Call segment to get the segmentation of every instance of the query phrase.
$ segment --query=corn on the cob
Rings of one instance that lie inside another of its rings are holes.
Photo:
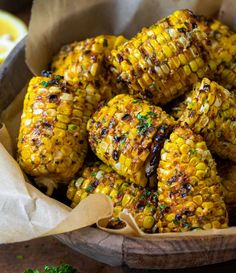
[[[123,83],[117,83],[116,78],[111,73],[109,69],[109,62],[111,49],[119,47],[117,46],[124,43],[127,40],[122,36],[101,35],[96,37],[87,39],[80,42],[75,42],[71,44],[63,46],[59,53],[54,58],[51,67],[54,74],[64,76],[65,80],[77,85],[81,88],[89,89],[90,96],[96,96],[100,95],[102,99],[109,99],[114,94],[126,91]]]
[[[67,196],[72,202],[72,207],[74,207],[82,200],[92,193],[101,193],[110,197],[114,205],[113,218],[108,226],[116,227],[119,222],[118,217],[120,212],[125,210],[131,213],[139,226],[144,232],[152,233],[157,231],[153,228],[157,220],[155,217],[155,210],[156,212],[158,198],[156,192],[149,189],[140,187],[129,183],[122,177],[110,168],[104,164],[97,162],[93,166],[84,168],[82,175],[80,178],[72,180],[68,188]]]
[[[146,101],[139,100],[129,95],[122,94],[116,96],[103,107],[95,113],[89,121],[87,127],[89,134],[89,142],[93,151],[103,162],[110,166],[121,175],[132,182],[144,186],[149,182],[153,183],[152,178],[155,180],[155,168],[158,162],[158,155],[165,139],[169,134],[172,127],[175,123],[173,118],[169,116],[160,108],[150,104]]]
[[[31,176],[36,177],[44,183],[54,183],[70,180],[82,165],[87,151],[86,125],[91,113],[93,107],[86,99],[86,94],[85,90],[76,88],[64,82],[61,76],[51,76],[48,74],[49,77],[33,77],[30,82],[24,102],[24,106],[18,140],[18,160],[23,170]],[[48,187],[48,193],[51,193],[52,187]]]
[[[220,162],[220,164],[217,164],[223,187],[224,196],[224,200],[226,204],[227,210],[229,214],[229,221],[231,225],[235,225],[236,223],[236,163],[228,161],[224,162]]]
[[[205,44],[209,53],[210,57],[208,64],[213,73],[212,77],[220,84],[226,88],[230,90],[236,89],[236,64],[235,60],[236,52],[236,34],[230,30],[228,26],[224,25],[223,23],[218,20],[212,19],[207,18],[203,16],[197,16],[199,27],[204,33],[206,33],[209,39],[209,43]],[[183,99],[183,100],[175,105],[172,109],[171,113],[174,117],[178,119],[182,114],[186,106],[187,101]],[[186,93],[186,98],[191,97],[190,93]]]
[[[179,96],[192,87],[192,84],[210,73],[208,63],[209,55],[205,48],[208,38],[206,34],[199,29],[197,20],[193,14],[187,10],[181,10],[175,12],[168,17],[160,21],[148,28],[144,28],[138,35],[126,43],[118,47],[118,49],[112,51],[114,70],[118,78],[129,84],[130,93],[145,99],[151,100],[155,104],[164,104]]]
[[[229,90],[235,92],[236,88],[236,52],[234,56],[234,57],[230,63],[228,64],[221,65],[218,69],[218,72],[216,76],[216,80],[222,85]]]
[[[173,132],[165,143],[161,153],[161,160],[158,169],[158,207],[156,219],[160,218],[157,225],[159,232],[176,232],[197,229],[226,228],[228,221],[226,208],[223,199],[222,190],[219,177],[216,170],[216,165],[205,143],[200,135],[195,135],[190,129],[178,127]]]
[[[231,89],[236,87],[236,71],[235,67],[236,45],[236,33],[230,30],[230,28],[218,20],[212,19],[207,18],[202,16],[198,16],[197,19],[199,23],[199,27],[202,31],[206,33],[209,38],[209,44],[207,44],[207,49],[210,55],[209,65],[212,70],[215,71],[214,79],[225,87]]]
[[[196,133],[200,133],[203,137],[211,151],[218,154],[221,157],[230,159],[236,162],[236,102],[235,95],[216,83],[205,78],[204,78],[200,84],[199,82],[191,93],[190,97],[187,98],[187,106],[183,112],[182,116],[180,117],[180,121],[183,126],[188,126]]]

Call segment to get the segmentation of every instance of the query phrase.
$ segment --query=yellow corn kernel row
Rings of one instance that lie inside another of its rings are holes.
[[[122,177],[106,165],[99,162],[97,162],[90,167],[86,167],[83,169],[82,176],[77,179],[74,179],[69,185],[67,193],[67,197],[72,201],[72,207],[75,207],[82,200],[92,193],[101,193],[110,197],[114,205],[113,218],[107,227],[116,227],[120,224],[118,219],[119,213],[125,210],[131,213],[139,226],[144,232],[153,233],[158,231],[154,228],[156,221],[155,215],[158,199],[156,193],[146,188],[145,189],[129,183]]]
[[[217,82],[218,82],[223,86],[229,90],[232,90],[234,93],[236,89],[236,52],[230,64],[225,65],[225,64],[220,66],[218,70],[217,77],[216,76]]]
[[[198,19],[199,27],[202,31],[206,33],[209,38],[209,42],[207,45],[207,49],[210,55],[209,65],[211,69],[215,70],[215,74],[214,78],[218,81],[217,82],[221,84],[225,87],[230,89],[236,87],[236,73],[234,69],[235,67],[236,43],[236,33],[230,30],[230,28],[218,20],[212,19],[207,18],[199,15]]]
[[[173,132],[165,143],[161,153],[161,158],[158,170],[158,209],[156,218],[159,219],[157,226],[160,232],[173,232],[186,231],[196,229],[227,228],[228,219],[219,176],[217,174],[216,165],[205,143],[200,135],[195,135],[190,129],[178,127]]]
[[[155,168],[158,162],[158,155],[165,139],[168,135],[172,127],[175,123],[174,119],[167,114],[160,108],[126,94],[122,94],[116,96],[94,114],[88,123],[87,128],[89,135],[89,142],[92,149],[98,157],[106,164],[110,166],[121,175],[122,175],[128,180],[139,185],[145,186],[149,182],[156,183],[149,180],[156,179],[155,172]]]
[[[200,133],[203,137],[211,151],[218,154],[221,158],[228,158],[236,162],[236,122],[235,124],[236,116],[236,102],[235,95],[213,81],[204,78],[201,83],[198,83],[187,99],[187,106],[180,117],[180,121],[183,126],[189,127],[196,133]]]
[[[70,44],[63,46],[57,55],[53,59],[51,67],[54,74],[64,76],[64,79],[70,83],[78,85],[79,88],[90,89],[90,96],[98,95],[103,99],[111,98],[113,93],[125,92],[125,88],[123,84],[118,84],[115,79],[109,71],[108,67],[109,65],[110,53],[113,48],[117,48],[121,44],[123,44],[126,40],[123,36],[101,35],[96,37],[87,39],[83,41]]]
[[[24,102],[24,106],[18,140],[17,151],[18,162],[25,172],[34,177],[52,178],[56,182],[69,181],[80,168],[82,166],[87,150],[87,140],[86,125],[93,109],[90,103],[86,99],[86,94],[85,90],[77,88],[63,81],[61,76],[50,76],[48,77],[33,77],[30,82]]]
[[[120,80],[128,83],[130,93],[142,98],[150,100],[155,104],[164,104],[179,96],[192,87],[192,84],[210,73],[211,69],[208,65],[209,55],[205,48],[208,38],[206,34],[200,30],[198,23],[194,15],[188,10],[175,11],[175,12],[166,18],[161,20],[149,27],[145,28],[133,38],[112,51],[114,70]]]
[[[235,163],[231,161],[219,161],[221,162],[217,162],[218,171],[221,178],[221,182],[223,187],[224,196],[224,200],[226,204],[227,210],[229,214],[229,220],[231,225],[235,225],[236,223],[236,163]]]

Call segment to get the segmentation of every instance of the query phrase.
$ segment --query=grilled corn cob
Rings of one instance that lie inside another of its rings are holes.
[[[158,170],[158,206],[156,219],[159,219],[157,226],[160,232],[176,232],[197,229],[226,228],[228,220],[225,204],[223,200],[222,190],[219,177],[216,170],[216,165],[205,143],[200,135],[196,135],[189,129],[178,127],[173,132],[165,143],[161,153],[161,158]]]
[[[128,180],[142,186],[146,185],[148,181],[153,185],[156,175],[153,176],[158,162],[158,156],[163,143],[165,139],[169,134],[172,127],[175,123],[173,118],[169,116],[160,108],[149,104],[148,102],[133,98],[131,95],[121,94],[115,97],[106,105],[96,112],[89,121],[87,127],[89,134],[89,142],[92,149],[99,158],[105,163],[110,166],[121,175],[122,175]]]
[[[59,53],[54,58],[51,67],[54,74],[64,76],[65,80],[73,84],[77,84],[80,88],[88,89],[91,97],[95,95],[97,96],[101,96],[101,99],[108,99],[112,97],[113,93],[118,93],[126,91],[123,83],[118,83],[109,70],[109,61],[111,49],[115,48],[127,40],[122,36],[101,35],[96,37],[87,39],[83,41],[70,44],[63,46]]]
[[[18,140],[18,161],[23,170],[30,175],[37,178],[36,181],[42,182],[42,184],[47,184],[48,190],[48,194],[51,194],[53,188],[57,182],[69,181],[80,168],[82,166],[87,150],[86,129],[86,125],[93,108],[90,103],[86,100],[86,94],[85,90],[73,87],[69,84],[64,82],[61,76],[51,76],[48,74],[49,77],[33,77],[30,81],[24,102],[24,106]]]
[[[221,65],[218,70],[218,72],[216,78],[218,82],[226,88],[235,92],[236,88],[236,52],[234,56],[234,57],[230,63],[228,64]]]
[[[156,222],[155,213],[157,205],[157,195],[155,191],[143,188],[129,183],[122,177],[110,168],[104,164],[97,162],[93,166],[84,168],[82,175],[80,178],[72,180],[68,188],[67,196],[72,202],[72,207],[74,207],[82,200],[92,193],[101,193],[110,197],[114,205],[113,218],[107,227],[117,228],[120,224],[118,219],[119,213],[125,210],[131,213],[139,226],[144,232],[152,233],[156,231],[154,227]]]
[[[236,162],[236,104],[235,95],[216,83],[205,78],[201,82],[197,84],[190,97],[187,98],[187,106],[179,120],[183,126],[188,126],[196,133],[200,133],[203,137],[211,151],[218,154],[221,158],[228,158]]]
[[[220,167],[218,167],[219,173],[221,177],[222,181],[224,196],[224,200],[226,204],[227,210],[229,214],[229,220],[231,225],[235,225],[236,223],[236,163],[227,161],[216,165]]]
[[[236,88],[236,71],[235,67],[236,45],[236,33],[230,30],[228,26],[225,25],[221,22],[219,20],[211,19],[201,16],[198,16],[197,19],[199,24],[199,28],[206,33],[209,38],[209,42],[207,45],[207,49],[210,55],[209,66],[215,73],[214,77],[217,82],[221,84],[225,87],[231,89]]]
[[[206,34],[199,29],[197,21],[192,13],[187,10],[181,10],[175,12],[168,17],[160,21],[148,28],[145,28],[131,40],[112,51],[114,71],[118,75],[118,79],[122,80],[128,84],[130,89],[130,93],[145,99],[151,100],[155,104],[165,104],[191,88],[192,84],[210,73],[208,63],[209,55],[204,46],[207,44],[208,38]]]

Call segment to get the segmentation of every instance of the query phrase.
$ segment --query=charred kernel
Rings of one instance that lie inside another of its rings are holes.
[[[112,158],[116,161],[120,160],[119,159],[119,152],[116,150],[115,149],[112,153]]]
[[[50,77],[52,73],[52,71],[47,70],[43,70],[41,73],[42,76],[46,77]]]
[[[119,63],[121,63],[123,61],[123,57],[119,54],[117,54],[117,58]]]
[[[108,131],[108,129],[107,128],[103,128],[101,131],[101,136],[103,137],[107,135]]]
[[[121,137],[119,136],[114,136],[114,138],[115,142],[119,142],[121,139]]]
[[[126,113],[121,119],[124,121],[129,120],[131,118],[130,114]]]
[[[170,185],[175,182],[177,181],[177,176],[175,176],[171,177],[171,178],[167,180],[167,183]]]
[[[176,222],[177,221],[180,221],[182,218],[183,217],[179,214],[178,213],[175,217]]]
[[[50,102],[57,102],[58,100],[58,96],[54,94],[52,94],[48,96],[49,103]]]
[[[151,97],[152,99],[154,95],[153,94],[150,90],[147,89],[143,92],[145,92],[147,98],[151,99]]]
[[[206,84],[205,84],[202,89],[205,91],[209,91],[210,89],[210,85]]]

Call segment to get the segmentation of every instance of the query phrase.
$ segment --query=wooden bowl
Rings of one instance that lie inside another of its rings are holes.
[[[93,227],[88,227],[76,231],[56,236],[59,240],[75,250],[98,261],[114,266],[118,266],[125,265],[132,268],[167,269],[193,267],[212,264],[236,259],[236,235],[230,234],[219,235],[213,234],[205,236],[185,237],[181,237],[175,238],[173,234],[171,237],[165,238],[161,237],[154,240],[150,240],[133,237],[126,237],[118,235],[113,235]],[[9,105],[9,104],[23,87],[32,75],[25,64],[24,57],[24,39],[15,48],[0,69],[0,92],[1,96],[0,105],[0,112]]]

